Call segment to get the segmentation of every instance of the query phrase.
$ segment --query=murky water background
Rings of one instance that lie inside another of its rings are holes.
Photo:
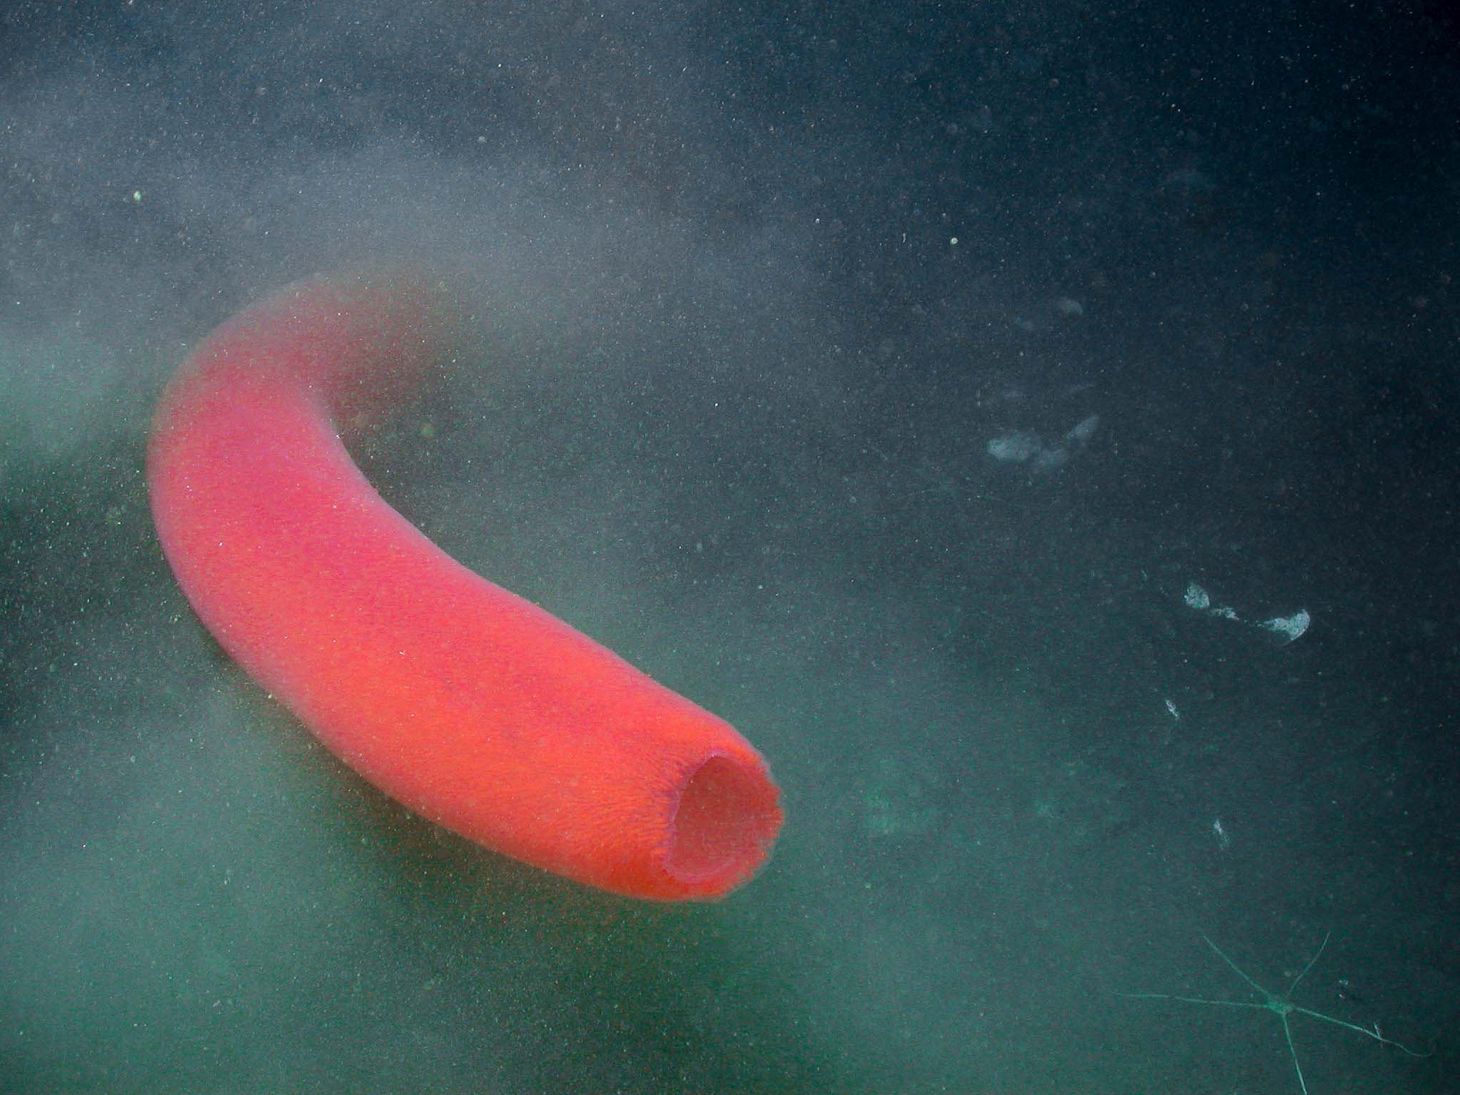
[[[1460,995],[1454,733],[1455,628],[1457,55],[1438,12],[1240,5],[1204,19],[1184,8],[912,4],[789,12],[778,6],[496,8],[448,2],[263,9],[247,4],[22,5],[6,18],[0,405],[0,1090],[13,1091],[1223,1092],[1299,1090],[1276,1013],[1121,997],[1138,992],[1262,1003],[1202,941],[1203,932],[1259,984],[1280,994],[1333,932],[1293,1001],[1436,1055],[1417,1061],[1355,1032],[1290,1016],[1310,1093],[1447,1091]],[[723,905],[660,908],[602,896],[491,856],[408,815],[345,771],[217,652],[171,580],[151,532],[140,465],[152,401],[189,346],[235,308],[291,279],[352,264],[429,261],[474,304],[482,338],[447,383],[358,454],[389,499],[460,560],[549,608],[735,724],[767,754],[786,794],[788,823],[771,867]],[[1259,625],[1303,611],[1312,625],[1294,641]]]

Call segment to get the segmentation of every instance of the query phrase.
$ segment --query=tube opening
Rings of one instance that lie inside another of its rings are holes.
[[[761,768],[721,755],[712,756],[691,773],[682,790],[673,821],[673,832],[664,865],[675,878],[685,882],[719,883],[709,888],[722,892],[750,877],[765,859],[783,820],[776,788]]]

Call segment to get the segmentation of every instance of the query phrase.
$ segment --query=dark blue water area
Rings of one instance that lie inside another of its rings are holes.
[[[0,19],[0,911],[0,1092],[468,1092],[1435,1093],[1454,1090],[1460,1005],[1460,827],[1456,735],[1460,306],[1460,60],[1452,15],[1428,4],[1156,4],[596,5],[137,3],[11,5]],[[763,751],[784,791],[787,821],[771,863],[720,904],[656,905],[605,895],[498,857],[413,816],[347,770],[231,662],[193,616],[161,556],[142,469],[151,408],[169,375],[214,323],[284,283],[321,272],[406,266],[450,283],[472,331],[436,389],[354,450],[385,498],[471,568],[534,600],[734,724]]]

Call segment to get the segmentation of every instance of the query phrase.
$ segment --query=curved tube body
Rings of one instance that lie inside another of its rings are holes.
[[[496,851],[606,890],[651,899],[713,899],[747,880],[764,861],[781,825],[779,794],[760,755],[730,725],[662,686],[560,620],[455,562],[386,503],[358,470],[339,437],[396,406],[449,349],[449,337],[428,296],[414,289],[312,282],[291,288],[227,321],[199,346],[168,387],[157,411],[148,454],[148,480],[154,519],[166,557],[197,614],[226,650],[354,770],[416,812]]]

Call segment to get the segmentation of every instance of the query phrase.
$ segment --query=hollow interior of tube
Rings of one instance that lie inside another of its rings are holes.
[[[673,825],[674,835],[664,864],[673,876],[688,881],[723,875],[749,875],[761,862],[778,829],[780,814],[776,790],[761,771],[726,757],[713,755],[691,774],[682,790]]]

